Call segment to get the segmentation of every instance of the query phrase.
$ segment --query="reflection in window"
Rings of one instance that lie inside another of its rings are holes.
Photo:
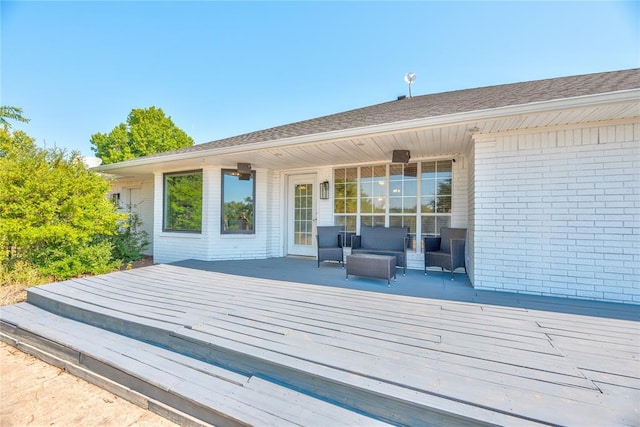
[[[422,216],[421,220],[422,224],[421,230],[422,236],[431,236],[440,234],[440,228],[445,227],[449,227],[451,222],[452,196],[452,164],[451,160],[442,161],[422,162],[421,169],[421,206]]]
[[[358,223],[362,226],[372,226],[409,227],[409,247],[419,251],[421,247],[419,237],[430,235],[439,235],[440,228],[450,226],[452,210],[452,161],[448,160],[413,163],[355,167],[334,169],[334,224],[344,226],[345,243],[350,244],[350,236],[357,232]]]
[[[417,171],[418,167],[417,163],[411,163],[407,164],[393,164],[389,166],[389,227],[408,227],[409,231],[409,248],[415,249],[416,225],[416,215],[418,211],[417,200]]]
[[[255,207],[254,203],[255,197],[255,170],[250,174],[240,174],[235,170],[222,170],[222,222],[221,227],[222,233],[231,234],[251,234],[255,233]]]
[[[357,218],[358,180],[358,167],[352,167],[348,168],[334,169],[334,224],[343,226],[344,232],[343,241],[346,246],[350,246],[351,240],[350,236],[356,234]]]
[[[364,214],[379,214],[384,215],[386,207],[386,166],[373,166],[361,167],[360,186],[360,211]]]
[[[190,172],[172,173],[164,174],[164,218],[163,231],[191,232],[201,232],[202,226],[202,171],[188,171]]]

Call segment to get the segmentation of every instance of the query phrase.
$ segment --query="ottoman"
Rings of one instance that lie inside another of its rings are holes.
[[[396,257],[394,256],[363,254],[354,254],[346,256],[346,280],[348,280],[350,274],[363,277],[385,279],[387,280],[389,287],[392,276],[396,281]]]

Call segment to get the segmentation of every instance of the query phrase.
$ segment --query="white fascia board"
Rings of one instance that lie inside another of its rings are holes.
[[[96,171],[107,171],[111,169],[120,169],[132,166],[140,166],[182,160],[196,159],[205,156],[211,156],[268,149],[303,145],[321,142],[326,142],[357,137],[364,137],[403,131],[436,127],[473,122],[517,115],[545,112],[628,102],[639,102],[640,113],[640,88],[622,91],[554,100],[544,101],[479,110],[382,124],[299,136],[268,141],[207,149],[150,158],[144,157],[123,162],[97,167]]]

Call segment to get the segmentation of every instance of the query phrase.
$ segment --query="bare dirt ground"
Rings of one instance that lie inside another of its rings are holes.
[[[177,425],[162,417],[131,403],[45,362],[24,353],[4,343],[0,343],[0,427],[35,426],[102,426],[173,427]]]
[[[0,343],[0,427],[34,426],[98,426],[175,427],[175,424],[162,417],[139,407],[98,387],[44,362],[4,343]],[[13,304],[26,299],[26,292],[23,287],[0,287],[0,305]],[[152,260],[148,258],[134,264],[133,268],[153,264]]]

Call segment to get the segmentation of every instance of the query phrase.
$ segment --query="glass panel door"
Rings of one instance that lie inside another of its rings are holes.
[[[315,191],[315,175],[289,176],[288,195],[288,254],[312,256],[316,255],[315,246],[315,228],[316,224]]]

